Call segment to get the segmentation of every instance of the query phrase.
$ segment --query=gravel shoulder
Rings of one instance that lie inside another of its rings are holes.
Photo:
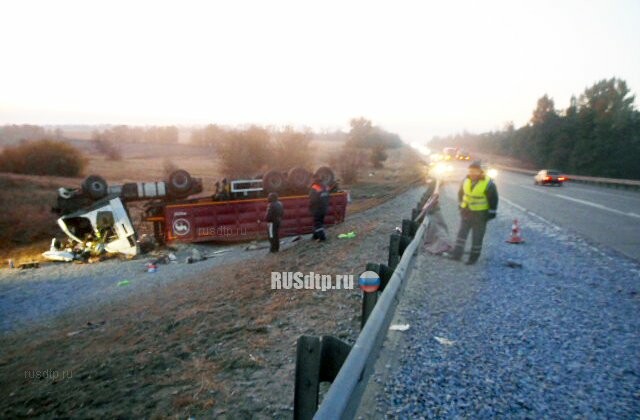
[[[467,266],[436,256],[421,254],[398,307],[393,323],[410,323],[410,329],[404,332],[390,331],[368,387],[360,414],[362,418],[504,417],[529,418],[560,417],[605,417],[630,418],[640,416],[640,267],[637,262],[607,248],[590,242],[571,232],[503,203],[498,218],[489,225],[482,257],[476,266]],[[453,236],[458,227],[453,187],[446,187],[441,211]],[[526,243],[518,246],[505,243],[514,217],[521,222]]]
[[[0,334],[18,330],[42,322],[48,322],[53,318],[68,311],[76,311],[141,294],[148,294],[154,289],[174,283],[179,287],[180,280],[204,273],[222,263],[229,263],[255,257],[256,253],[263,255],[265,250],[245,251],[247,244],[239,244],[230,246],[200,245],[193,244],[173,246],[176,262],[167,264],[158,264],[158,270],[154,273],[147,273],[146,263],[157,258],[152,255],[144,255],[132,260],[112,259],[92,264],[58,263],[46,263],[37,269],[12,270],[6,269],[0,270]],[[193,249],[197,249],[202,255],[214,255],[206,260],[191,264],[185,263],[187,256],[191,255]],[[122,281],[129,281],[125,286],[117,286]],[[256,245],[260,247],[267,245],[264,241]]]

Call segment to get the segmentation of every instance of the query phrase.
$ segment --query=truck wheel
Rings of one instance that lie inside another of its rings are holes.
[[[101,177],[97,175],[89,175],[85,180],[82,185],[82,189],[84,193],[88,195],[91,199],[96,200],[100,199],[106,196],[108,191],[108,186],[106,181]]]
[[[325,185],[329,186],[335,183],[335,176],[333,172],[329,167],[324,166],[317,169],[314,175],[314,177],[320,177]]]
[[[269,170],[263,177],[263,189],[268,193],[275,192],[279,192],[284,187],[285,183],[283,174],[279,171],[273,170]]]
[[[287,177],[287,181],[290,187],[296,190],[305,190],[310,187],[311,181],[311,173],[305,169],[301,167],[294,167],[288,172]]]
[[[189,193],[191,189],[193,184],[192,179],[190,175],[187,171],[183,170],[176,170],[169,175],[168,184],[168,188],[171,193],[176,196],[183,196]]]

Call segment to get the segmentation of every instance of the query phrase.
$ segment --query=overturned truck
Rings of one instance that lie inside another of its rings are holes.
[[[267,205],[267,195],[271,192],[279,193],[285,210],[280,232],[282,237],[312,233],[313,222],[309,207],[308,189],[311,183],[311,173],[302,168],[294,168],[288,172],[272,171],[253,179],[224,180],[216,185],[216,194],[202,197],[203,187],[202,179],[192,177],[186,170],[173,171],[165,181],[149,182],[134,182],[111,186],[100,176],[90,175],[77,189],[59,188],[57,204],[52,210],[61,215],[57,223],[69,239],[79,244],[90,243],[96,252],[119,253],[132,257],[140,253],[138,237],[127,206],[128,202],[145,201],[143,220],[153,224],[154,237],[159,244],[176,241],[189,242],[236,242],[266,238],[266,228],[263,218]],[[333,173],[329,167],[321,167],[315,173],[330,190],[329,208],[325,220],[327,226],[344,222],[348,198],[346,192],[340,190]]]

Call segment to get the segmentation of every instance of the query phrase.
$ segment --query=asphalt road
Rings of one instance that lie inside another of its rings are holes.
[[[555,224],[571,230],[590,240],[610,247],[636,260],[640,260],[640,192],[580,184],[568,183],[561,187],[547,186],[534,186],[533,176],[501,171],[495,179],[503,205],[513,205],[533,213]],[[459,182],[465,177],[466,169],[462,166],[457,166],[446,178],[452,182]],[[526,236],[526,226],[522,226],[524,235]]]

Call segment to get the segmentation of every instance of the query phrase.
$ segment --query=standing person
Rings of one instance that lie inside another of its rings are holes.
[[[476,161],[469,166],[468,175],[463,181],[458,194],[461,218],[461,223],[456,242],[451,258],[455,260],[460,260],[463,254],[467,236],[470,230],[472,231],[472,244],[469,259],[466,264],[472,264],[476,263],[480,255],[487,222],[496,217],[498,201],[498,194],[496,184],[482,170],[480,162]]]
[[[265,217],[265,219],[268,224],[268,235],[270,243],[270,252],[274,253],[279,251],[279,247],[280,243],[279,238],[279,230],[284,211],[282,203],[279,201],[277,193],[271,192],[268,196],[268,205]]]
[[[310,210],[313,216],[313,234],[312,239],[320,241],[326,241],[326,236],[324,226],[324,218],[328,209],[329,201],[329,191],[322,181],[322,178],[315,176],[309,193],[310,201]]]

